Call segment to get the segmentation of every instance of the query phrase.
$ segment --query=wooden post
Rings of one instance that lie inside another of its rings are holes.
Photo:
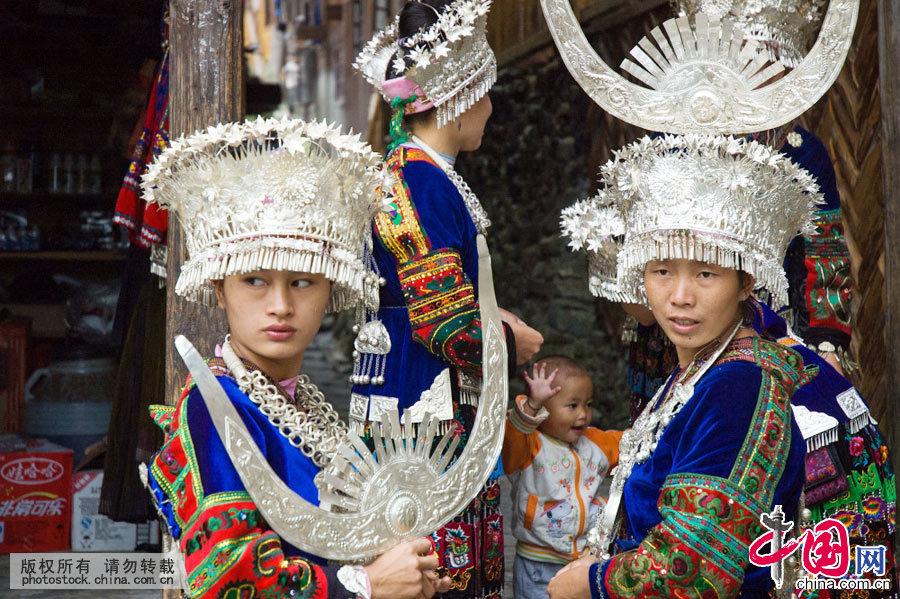
[[[895,344],[900,337],[900,5],[894,0],[878,0],[878,22],[882,147],[882,164],[884,215],[884,284],[885,326],[884,335],[886,355],[886,413],[891,414],[892,422],[887,442],[892,451],[892,465],[895,473],[900,467],[900,449],[897,442],[900,438],[900,411],[897,407],[900,396],[900,351],[896,350]],[[900,542],[898,537],[895,550]]]
[[[216,123],[240,120],[244,115],[242,52],[242,24],[243,4],[242,0],[172,0],[170,34],[172,47],[170,81],[170,122],[172,137],[198,130]],[[203,355],[210,355],[215,343],[222,340],[225,330],[224,319],[219,311],[185,301],[174,293],[175,282],[185,257],[181,225],[170,215],[168,241],[166,355],[166,398],[169,403],[175,403],[177,393],[187,374],[172,345],[175,334],[185,334]]]
[[[221,122],[240,120],[244,115],[244,96],[242,54],[242,26],[243,0],[170,0],[170,34],[171,52],[169,102],[171,134],[173,138]],[[166,344],[166,402],[172,404],[177,400],[177,392],[188,373],[174,350],[173,341],[175,334],[185,334],[203,355],[210,355],[216,342],[221,341],[226,329],[223,316],[215,309],[187,302],[174,294],[175,283],[186,255],[180,223],[170,214],[168,232]],[[180,592],[163,590],[163,599],[180,597]]]

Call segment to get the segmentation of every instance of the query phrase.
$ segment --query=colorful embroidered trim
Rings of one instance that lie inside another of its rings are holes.
[[[437,323],[471,307],[475,302],[473,286],[463,271],[460,255],[456,250],[444,249],[433,252],[414,261],[401,265],[398,270],[398,277],[402,286],[409,311],[411,324],[414,329]]]
[[[774,492],[783,472],[791,442],[791,413],[789,401],[794,390],[813,379],[818,370],[816,366],[805,370],[802,359],[798,353],[777,343],[753,337],[755,360],[762,370],[762,380],[756,409],[747,435],[729,478],[749,492],[761,506],[769,506],[774,496]]]
[[[180,545],[184,554],[190,592],[193,597],[245,597],[288,596],[306,599],[327,598],[327,580],[324,570],[301,558],[285,558],[280,539],[267,526],[246,491],[211,495],[192,519],[192,525],[185,532]]]
[[[481,376],[481,331],[480,314],[473,286],[463,269],[459,252],[450,248],[434,249],[423,227],[401,170],[408,161],[424,156],[423,152],[408,148],[402,148],[393,153],[386,164],[395,174],[394,199],[388,212],[379,214],[374,220],[377,237],[397,261],[398,275],[408,309],[414,339],[427,348],[433,354],[474,375]]]
[[[423,152],[407,148],[400,148],[391,154],[385,164],[385,168],[391,171],[396,178],[393,189],[394,199],[386,212],[379,213],[375,218],[375,231],[379,240],[400,264],[431,253],[431,244],[422,226],[406,182],[402,175],[402,168],[411,160],[420,159],[419,155],[427,157]]]
[[[851,335],[850,318],[850,267],[849,252],[845,242],[840,209],[817,212],[815,221],[816,231],[814,235],[805,238],[805,263],[807,272],[806,287],[806,299],[810,326],[832,328]]]
[[[682,473],[671,474],[666,479],[658,501],[658,508],[663,520],[651,530],[636,550],[618,554],[600,568],[592,585],[594,595],[615,598],[630,598],[654,596],[734,597],[739,592],[748,562],[747,548],[761,531],[759,515],[770,507],[775,488],[783,473],[790,445],[790,408],[788,403],[793,390],[813,378],[815,369],[805,370],[799,354],[776,343],[755,337],[737,340],[718,361],[725,362],[740,360],[754,362],[761,368],[762,378],[757,403],[747,435],[728,479]]]

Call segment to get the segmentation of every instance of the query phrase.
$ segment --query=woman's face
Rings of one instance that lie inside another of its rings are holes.
[[[473,151],[478,149],[481,145],[486,124],[492,112],[492,105],[488,94],[486,94],[457,118],[456,122],[447,123],[446,127],[456,127],[459,133],[460,151]]]
[[[242,274],[228,276],[216,284],[217,303],[226,313],[231,335],[231,344],[238,355],[251,361],[276,380],[283,380],[299,373],[305,350],[318,331],[330,297],[331,282],[322,275],[289,271],[260,270]]]
[[[645,267],[645,289],[654,317],[676,348],[681,366],[686,366],[700,349],[717,339],[722,339],[730,333],[740,316],[740,302],[748,298],[753,286],[752,277],[742,287],[738,271],[694,260],[676,259],[650,262]]]

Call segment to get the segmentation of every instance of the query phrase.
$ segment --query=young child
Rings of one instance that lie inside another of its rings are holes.
[[[547,598],[547,583],[561,567],[585,553],[586,535],[595,515],[605,504],[605,499],[598,495],[599,486],[607,474],[617,463],[621,431],[604,431],[591,426],[593,388],[592,381],[586,370],[573,360],[562,356],[548,356],[534,363],[531,376],[524,372],[530,395],[517,397],[514,408],[508,412],[502,456],[504,471],[510,478],[515,509],[513,529],[517,542],[514,570],[514,595],[516,599]]]

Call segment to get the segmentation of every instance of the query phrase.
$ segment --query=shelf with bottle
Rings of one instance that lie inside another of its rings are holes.
[[[122,250],[41,250],[37,251],[0,251],[0,261],[9,260],[31,260],[108,262],[121,261],[126,259],[126,253]]]
[[[65,222],[43,219],[47,211],[41,210],[22,211],[0,210],[0,253],[9,258],[32,259],[95,259],[112,260],[116,254],[121,255],[128,245],[126,233],[114,224],[112,212],[107,210],[83,209],[79,211],[67,206]]]
[[[0,151],[0,192],[9,193],[27,194],[37,191],[52,193],[87,195],[99,195],[103,188],[103,167],[100,155],[65,151],[54,151],[47,154],[42,153],[36,144],[32,144],[28,151],[24,151],[17,147],[13,140],[9,140]]]

